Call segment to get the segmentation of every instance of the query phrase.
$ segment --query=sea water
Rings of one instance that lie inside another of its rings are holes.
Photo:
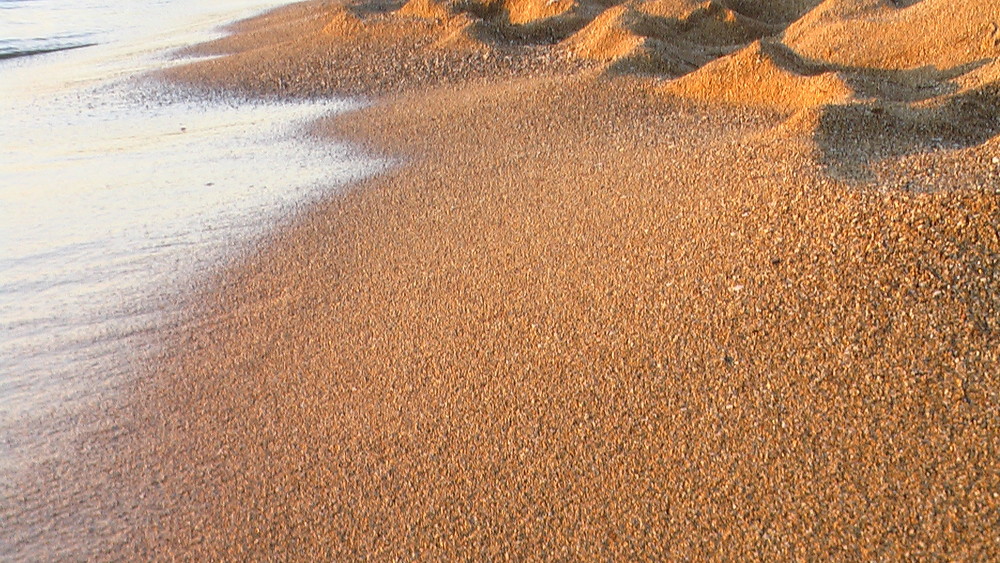
[[[225,260],[246,251],[292,209],[378,169],[382,163],[361,157],[343,145],[309,140],[301,131],[315,118],[354,107],[355,101],[333,100],[287,103],[250,103],[231,100],[197,101],[136,81],[136,77],[172,62],[170,49],[209,39],[219,25],[286,2],[255,0],[0,0],[0,482],[15,483],[15,474],[47,455],[59,455],[51,445],[60,439],[40,431],[41,420],[108,394],[130,374],[127,359],[133,338],[156,328],[180,301],[178,295]]]

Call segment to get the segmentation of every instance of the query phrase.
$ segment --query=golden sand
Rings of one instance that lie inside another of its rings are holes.
[[[163,351],[123,408],[129,429],[112,464],[125,534],[108,541],[105,554],[205,559],[863,559],[931,558],[986,560],[1000,558],[1000,227],[1000,141],[995,4],[982,0],[887,3],[869,0],[759,2],[472,0],[306,4],[263,17],[205,49],[233,54],[169,72],[172,81],[251,95],[379,94],[372,108],[317,125],[317,130],[405,160],[404,164],[302,213],[262,251],[214,280],[188,321],[162,336]]]

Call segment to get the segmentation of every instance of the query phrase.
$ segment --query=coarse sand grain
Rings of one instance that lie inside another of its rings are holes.
[[[667,2],[411,1],[305,2],[238,26],[236,34],[199,49],[224,56],[169,70],[172,83],[228,95],[293,97],[353,94],[374,96],[370,108],[317,123],[314,129],[402,163],[295,216],[261,251],[210,279],[183,320],[156,336],[156,352],[123,401],[104,412],[116,430],[82,439],[92,452],[112,441],[114,456],[91,455],[82,476],[67,480],[56,468],[37,477],[34,519],[63,521],[82,496],[101,506],[99,557],[328,560],[657,559],[995,560],[1000,557],[1000,134],[995,4],[988,1]]]

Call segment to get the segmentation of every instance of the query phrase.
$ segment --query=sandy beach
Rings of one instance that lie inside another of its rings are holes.
[[[995,559],[1000,557],[1000,23],[1000,8],[988,0],[695,2],[349,0],[299,3],[234,27],[235,35],[195,49],[220,56],[166,71],[162,80],[211,95],[293,98],[349,94],[367,96],[369,108],[316,123],[313,134],[349,140],[368,152],[397,159],[397,166],[293,217],[261,251],[207,281],[192,310],[154,339],[139,378],[125,399],[99,414],[108,429],[81,444],[85,477],[72,486],[101,498],[95,514],[76,514],[57,490],[37,510],[38,521],[72,519],[101,536],[98,557],[215,560],[579,560]]]

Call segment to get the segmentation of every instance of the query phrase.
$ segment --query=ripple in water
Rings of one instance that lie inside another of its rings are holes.
[[[51,444],[60,441],[36,429],[38,421],[57,412],[72,410],[111,390],[127,371],[126,352],[131,337],[155,327],[177,302],[179,289],[225,260],[246,251],[289,210],[383,167],[385,163],[360,157],[345,146],[308,140],[301,129],[320,116],[353,108],[357,102],[245,103],[178,99],[136,86],[131,76],[165,64],[161,49],[209,38],[204,29],[280,2],[213,2],[208,8],[190,0],[147,2],[139,10],[131,3],[0,0],[0,36],[26,41],[40,38],[49,47],[63,40],[101,43],[96,47],[44,55],[0,60],[0,482],[13,483],[12,475],[53,452]],[[30,4],[32,10],[50,10],[53,29],[8,16]],[[7,31],[24,24],[19,36]]]

